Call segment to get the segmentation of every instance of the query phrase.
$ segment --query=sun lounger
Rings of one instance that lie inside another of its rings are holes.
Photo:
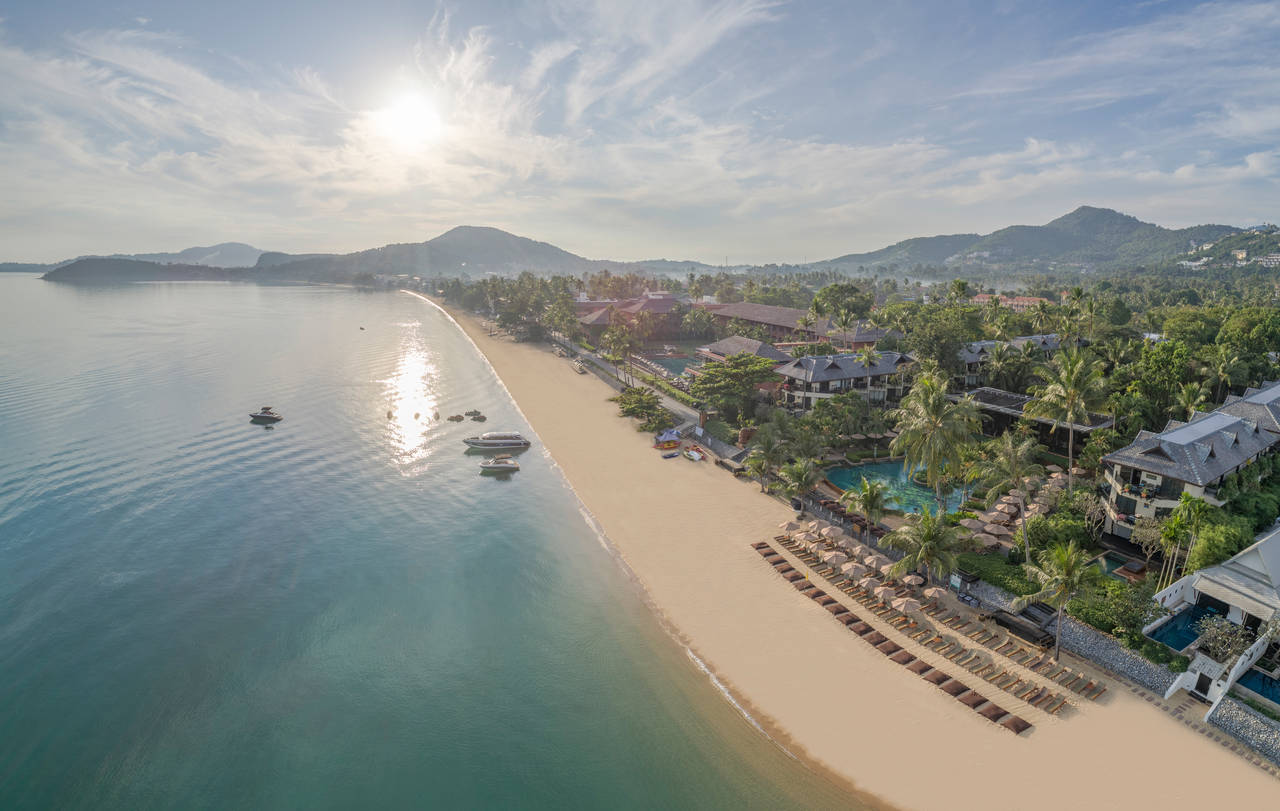
[[[1066,696],[1061,696],[1054,702],[1052,702],[1045,707],[1046,712],[1052,715],[1056,715],[1067,702]]]
[[[1032,704],[1038,708],[1044,709],[1046,707],[1058,698],[1059,694],[1046,690],[1044,695],[1036,697]]]
[[[1007,671],[1003,669],[998,669],[991,674],[984,677],[986,681],[994,683],[1001,678],[1007,675]]]
[[[993,722],[997,722],[1009,713],[1005,710],[994,703],[990,703],[977,712],[982,716]]]
[[[1095,701],[1103,695],[1108,689],[1105,685],[1099,684],[1095,690],[1086,696],[1091,701]]]
[[[1036,683],[1028,682],[1014,694],[1020,699],[1026,700],[1042,689]]]
[[[998,654],[1007,655],[1010,651],[1015,650],[1017,646],[1010,641],[1007,641],[995,649]]]
[[[1024,701],[1033,706],[1037,706],[1037,703],[1052,695],[1048,688],[1033,686],[1033,690],[1028,694],[1023,697]]]
[[[986,679],[988,675],[995,671],[997,669],[995,665],[989,663],[984,666],[972,671],[975,675]]]
[[[1016,675],[1007,673],[1005,675],[991,682],[1001,689],[1004,690],[1020,681]]]
[[[959,658],[961,654],[965,653],[967,649],[957,644],[956,646],[956,650],[946,655],[947,660],[955,661]]]
[[[1010,730],[1016,735],[1020,735],[1024,732],[1032,728],[1033,725],[1021,718],[1015,715],[1010,716],[999,724]]]

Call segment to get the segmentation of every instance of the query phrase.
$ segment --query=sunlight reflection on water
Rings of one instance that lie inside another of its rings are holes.
[[[389,402],[388,436],[397,462],[410,467],[426,458],[429,452],[427,440],[429,433],[439,424],[438,405],[439,369],[427,352],[418,323],[408,324],[396,370],[392,377],[384,381]]]

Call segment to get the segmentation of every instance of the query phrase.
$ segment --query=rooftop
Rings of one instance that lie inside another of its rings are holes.
[[[799,320],[806,316],[808,311],[800,309],[746,302],[740,302],[721,306],[711,311],[717,317],[741,319],[745,321],[770,325],[792,330],[799,330]],[[846,333],[833,329],[828,318],[818,318],[808,330],[818,335],[837,337],[843,340],[863,342],[873,342],[884,338],[888,331],[860,321],[853,329]]]
[[[765,342],[740,336],[732,336],[698,348],[698,352],[719,357],[728,357],[743,353],[780,361],[789,361],[791,357],[770,344]]]
[[[1193,586],[1197,591],[1239,607],[1248,613],[1265,621],[1280,614],[1280,529],[1276,529],[1263,536],[1253,544],[1224,563],[1196,571]]]
[[[1157,434],[1147,431],[1140,432],[1133,443],[1102,458],[1103,463],[1124,465],[1201,486],[1209,485],[1236,469],[1280,440],[1276,435],[1260,430],[1257,423],[1220,410],[1201,415],[1186,423],[1171,421],[1163,432]]]
[[[1020,394],[990,387],[981,387],[966,393],[976,402],[980,409],[1001,413],[1016,417],[1022,417],[1025,407],[1033,398],[1028,395]],[[1074,424],[1069,427],[1078,432],[1086,432],[1109,427],[1113,424],[1113,419],[1104,415],[1091,413],[1086,424]],[[1036,421],[1046,424],[1052,424],[1054,420],[1036,417]],[[958,400],[967,395],[947,395],[954,400]]]
[[[842,380],[895,374],[901,366],[915,361],[908,355],[897,352],[885,352],[876,354],[876,363],[869,368],[859,359],[859,355],[854,353],[814,356],[798,358],[780,366],[775,370],[782,376],[808,383]]]

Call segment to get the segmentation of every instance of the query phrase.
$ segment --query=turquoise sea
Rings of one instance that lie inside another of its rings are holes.
[[[211,284],[149,284],[91,288],[57,285],[26,274],[0,274],[0,808],[860,808],[853,798],[795,760],[755,729],[657,623],[631,580],[590,527],[558,470],[537,447],[521,456],[522,471],[506,480],[481,476],[459,440],[478,425],[431,419],[479,407],[490,417],[484,428],[528,430],[513,403],[472,345],[440,312],[407,295],[320,287]],[[271,429],[251,425],[246,415],[267,403],[287,417]]]

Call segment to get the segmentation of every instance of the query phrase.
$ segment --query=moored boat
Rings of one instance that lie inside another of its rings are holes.
[[[496,473],[511,472],[517,472],[520,468],[518,462],[507,454],[502,454],[491,458],[483,460],[480,464],[481,472],[492,472]]]
[[[283,416],[273,411],[272,407],[268,406],[263,406],[258,412],[249,414],[252,422],[261,424],[274,423],[281,421]]]
[[[464,438],[463,442],[469,446],[480,448],[530,448],[531,442],[516,432],[488,432],[479,436]]]

